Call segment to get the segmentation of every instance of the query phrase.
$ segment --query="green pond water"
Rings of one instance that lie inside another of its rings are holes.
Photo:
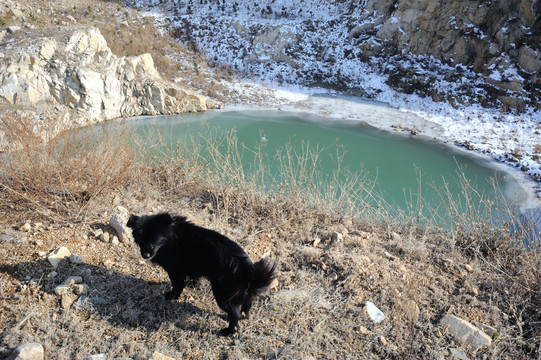
[[[287,147],[294,152],[301,153],[309,147],[318,154],[317,168],[319,178],[331,180],[338,167],[343,178],[349,173],[362,173],[363,186],[379,196],[357,195],[365,201],[379,202],[384,201],[388,208],[406,212],[416,212],[419,197],[423,199],[423,211],[428,212],[442,206],[442,195],[444,187],[451,190],[463,212],[468,205],[462,194],[465,182],[469,184],[471,200],[490,199],[497,204],[501,202],[501,194],[507,194],[507,200],[511,202],[514,197],[511,190],[517,188],[512,177],[498,170],[490,162],[445,145],[414,136],[406,136],[380,131],[357,122],[337,123],[312,115],[274,111],[212,111],[204,113],[169,116],[127,118],[125,123],[146,139],[155,139],[157,132],[162,141],[173,148],[193,147],[194,141],[202,145],[202,139],[210,137],[219,138],[232,131],[243,151],[242,165],[247,173],[254,170],[254,151],[262,152],[272,172],[280,172],[278,156],[284,158]],[[273,178],[277,182],[287,180],[277,173],[268,175],[261,183],[269,184]],[[487,216],[494,217],[497,211]]]

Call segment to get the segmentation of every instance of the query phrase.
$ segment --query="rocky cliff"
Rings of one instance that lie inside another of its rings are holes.
[[[33,121],[33,132],[47,139],[66,129],[91,124],[108,119],[128,116],[166,114],[201,111],[213,108],[222,108],[222,104],[178,85],[162,79],[156,69],[152,58],[149,54],[127,57],[117,57],[112,53],[100,31],[93,27],[58,27],[46,29],[31,29],[12,26],[4,31],[0,44],[0,100],[5,111],[0,124],[0,145],[7,146],[7,140],[3,139],[10,130],[6,128],[12,119],[24,117]]]
[[[455,1],[451,0],[393,0],[335,1],[309,0],[261,0],[254,4],[247,3],[235,6],[226,6],[210,2],[206,6],[191,7],[166,0],[136,1],[140,5],[160,3],[178,29],[178,36],[203,48],[211,60],[223,63],[248,74],[275,81],[328,86],[375,98],[389,86],[399,91],[428,97],[458,106],[474,104],[522,112],[528,107],[539,108],[541,81],[539,74],[541,67],[541,3],[536,0]]]
[[[375,31],[376,37],[381,40],[381,45],[389,55],[408,53],[431,56],[449,66],[461,65],[474,71],[475,77],[485,79],[488,98],[499,100],[509,107],[522,109],[527,102],[538,107],[541,84],[539,73],[541,69],[541,3],[536,0],[507,1],[503,0],[479,1],[440,1],[418,0],[414,1],[370,0],[366,7],[367,13],[361,21],[370,18],[372,26],[357,27],[351,32],[352,37],[359,36],[369,30]],[[406,89],[410,87],[429,88],[430,78],[421,76],[416,80],[417,71],[412,68],[404,68],[398,69],[399,76],[392,77],[394,85]],[[457,75],[449,74],[450,78]],[[371,55],[369,49],[366,54]]]

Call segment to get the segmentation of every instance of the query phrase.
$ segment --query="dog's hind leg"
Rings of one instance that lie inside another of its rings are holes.
[[[242,305],[241,310],[242,313],[244,313],[244,318],[247,319],[249,318],[249,312],[252,306],[252,300],[249,296],[244,302]]]
[[[229,326],[225,328],[220,331],[220,335],[224,336],[228,336],[236,332],[238,326],[238,322],[241,317],[241,314],[239,308],[230,302],[225,303],[218,303],[219,307],[226,312],[228,316]]]

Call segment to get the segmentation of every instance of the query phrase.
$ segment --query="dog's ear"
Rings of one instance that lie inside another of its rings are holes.
[[[173,223],[173,219],[170,214],[166,213],[159,213],[161,214],[157,214],[155,220],[156,218],[157,223],[164,227],[171,225]]]
[[[131,228],[133,228],[135,227],[137,222],[139,221],[140,217],[135,215],[131,215],[129,219],[128,218],[127,226]]]

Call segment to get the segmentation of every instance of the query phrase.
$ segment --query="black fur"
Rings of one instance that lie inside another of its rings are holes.
[[[203,228],[187,221],[185,217],[173,216],[165,213],[155,215],[137,216],[131,215],[127,224],[132,230],[135,241],[140,247],[142,257],[148,259],[162,266],[169,275],[173,289],[165,294],[167,299],[177,299],[183,291],[187,277],[195,280],[200,277],[209,278],[214,296],[220,308],[228,314],[229,326],[221,331],[221,335],[229,335],[235,333],[242,310],[247,318],[253,298],[267,288],[276,276],[275,269],[276,265],[263,258],[254,264],[241,247],[236,243],[215,231]]]

